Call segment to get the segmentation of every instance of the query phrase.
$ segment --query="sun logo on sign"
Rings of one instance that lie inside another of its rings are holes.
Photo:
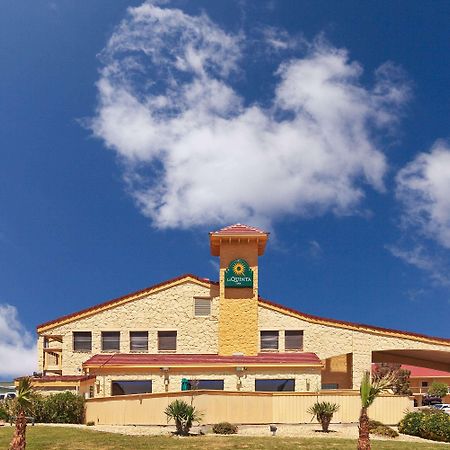
[[[237,262],[233,267],[232,269],[235,275],[240,276],[242,276],[244,273],[245,269],[244,265],[240,262]]]

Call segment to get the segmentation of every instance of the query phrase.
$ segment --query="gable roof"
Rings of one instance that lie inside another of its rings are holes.
[[[259,297],[258,302],[260,306],[312,323],[370,333],[419,341],[450,346],[450,339],[432,336],[406,331],[386,328],[370,325],[333,319],[307,314],[263,298]],[[207,278],[203,278],[192,274],[185,274],[180,276],[112,300],[107,301],[79,311],[58,318],[41,324],[37,326],[37,332],[40,333],[58,326],[68,323],[129,302],[180,284],[187,282],[192,282],[208,288],[219,285],[218,281],[212,281]]]
[[[185,274],[178,277],[170,279],[164,282],[156,284],[138,291],[104,302],[82,310],[62,316],[53,320],[41,324],[37,326],[37,332],[41,333],[47,330],[97,313],[138,299],[148,295],[187,282],[192,282],[209,288],[213,285],[218,285],[218,282],[211,281],[207,278],[203,278],[190,274]]]
[[[259,297],[258,301],[260,305],[269,309],[301,319],[311,323],[365,332],[376,334],[421,341],[425,342],[450,346],[450,339],[432,336],[406,331],[386,328],[370,325],[327,318],[304,313],[299,311]]]

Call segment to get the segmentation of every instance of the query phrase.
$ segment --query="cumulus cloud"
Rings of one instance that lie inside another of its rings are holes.
[[[7,304],[0,304],[0,361],[3,361],[0,365],[0,376],[4,377],[8,377],[28,375],[37,370],[37,352],[35,342],[32,336],[25,328],[19,320],[17,310],[14,306]]]
[[[357,211],[368,187],[382,191],[388,163],[376,136],[378,130],[395,126],[401,107],[408,98],[408,87],[393,64],[384,64],[375,72],[373,84],[367,88],[361,84],[362,66],[350,59],[346,50],[335,48],[321,40],[310,44],[304,53],[280,62],[274,75],[274,86],[269,102],[249,103],[239,88],[245,79],[245,65],[253,49],[245,47],[251,41],[243,33],[233,34],[224,31],[205,15],[190,16],[181,11],[145,3],[128,11],[128,15],[115,30],[101,56],[102,66],[98,83],[98,103],[96,113],[89,124],[94,134],[119,156],[124,168],[124,177],[141,211],[159,228],[185,228],[206,224],[218,224],[239,221],[268,226],[275,220],[286,215],[307,216],[327,213],[348,214]],[[277,45],[280,53],[288,38],[276,32]]]
[[[447,141],[437,140],[430,149],[417,155],[414,160],[409,163],[399,171],[396,177],[396,197],[401,206],[401,213],[400,226],[402,233],[402,237],[398,243],[387,247],[392,254],[407,263],[425,272],[435,283],[446,286],[450,285],[450,256],[448,251],[450,247],[450,147]]]
[[[433,239],[446,248],[450,250],[450,146],[448,142],[440,140],[433,145],[430,151],[419,154],[415,159],[404,167],[397,175],[397,186],[396,195],[403,206],[403,225],[415,227],[422,235]]]

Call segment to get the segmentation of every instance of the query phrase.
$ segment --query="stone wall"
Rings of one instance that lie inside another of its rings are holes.
[[[213,292],[209,289],[192,282],[186,282],[144,297],[97,313],[51,329],[45,334],[63,335],[62,375],[68,375],[79,374],[84,361],[96,354],[101,353],[101,331],[121,331],[120,348],[121,353],[130,353],[129,331],[149,331],[149,353],[158,353],[157,344],[157,331],[177,330],[177,353],[200,354],[218,354],[218,301],[217,292]],[[92,352],[73,352],[73,331],[92,331]],[[204,297],[212,294],[217,296],[212,300],[211,315],[207,317],[194,317],[194,297],[199,296]],[[38,344],[40,370],[42,371],[42,336]]]

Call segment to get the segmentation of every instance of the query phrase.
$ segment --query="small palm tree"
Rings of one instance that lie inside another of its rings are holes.
[[[193,422],[200,422],[201,418],[201,414],[197,411],[195,407],[189,404],[182,400],[175,400],[166,407],[165,413],[168,418],[168,420],[173,419],[175,423],[177,434],[186,436],[189,435],[190,428],[192,427]]]
[[[363,376],[360,388],[361,408],[359,423],[359,436],[357,450],[370,450],[371,448],[369,432],[369,418],[367,412],[368,408],[372,405],[375,399],[382,393],[391,389],[396,379],[395,373],[391,373],[383,377],[379,377],[372,380],[371,379],[369,371],[366,371]]]
[[[333,414],[339,410],[340,406],[334,403],[324,401],[322,402],[317,402],[309,408],[307,412],[313,415],[312,419],[316,418],[319,423],[321,423],[323,433],[324,432],[328,432],[329,425],[333,416]]]
[[[26,412],[30,410],[32,402],[33,390],[30,377],[23,377],[19,382],[16,398],[14,399],[16,415],[15,430],[13,437],[10,444],[10,450],[25,450],[26,444],[26,429],[27,423]]]

